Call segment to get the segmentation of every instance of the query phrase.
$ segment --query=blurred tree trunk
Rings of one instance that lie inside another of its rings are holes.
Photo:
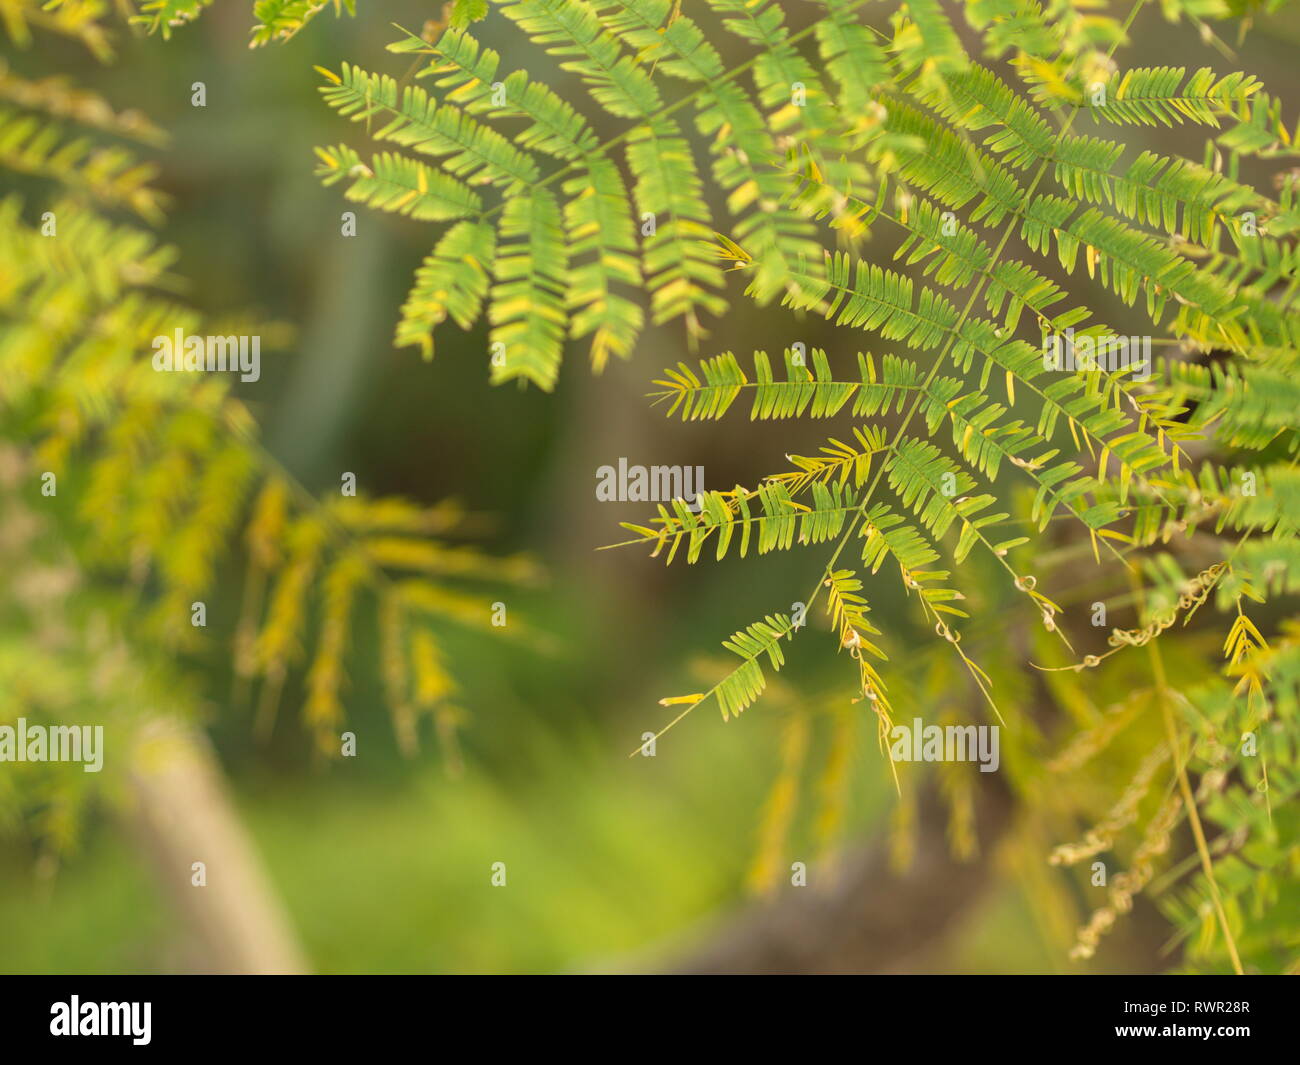
[[[865,974],[935,972],[951,963],[941,948],[1000,880],[997,858],[1000,845],[1016,830],[1018,817],[1033,817],[1024,797],[1009,790],[1004,773],[976,773],[972,800],[977,853],[970,861],[955,857],[948,836],[948,807],[932,779],[919,795],[913,861],[904,871],[893,868],[888,838],[880,837],[844,854],[837,877],[827,888],[787,888],[776,898],[755,903],[696,939],[693,946],[673,954],[661,969],[690,974],[719,973]],[[1168,924],[1141,895],[1121,940],[1113,937],[1103,943],[1103,962],[1108,971],[1159,972],[1170,964]],[[1029,712],[1038,727],[1048,729],[1062,713],[1042,679],[1035,678]],[[1021,661],[1029,657],[1023,630],[1012,629],[1003,638],[1015,642]]]
[[[159,716],[138,731],[131,754],[131,800],[127,814],[129,826],[153,864],[159,880],[192,935],[198,956],[194,967],[205,972],[228,974],[279,974],[307,972],[307,965],[285,912],[232,805],[219,767],[202,733],[180,723]],[[195,885],[195,862],[202,862],[206,886]]]
[[[954,859],[946,834],[947,807],[932,790],[919,799],[915,857],[908,868],[900,873],[891,867],[888,843],[883,839],[844,858],[839,876],[827,889],[789,888],[773,900],[756,903],[718,929],[705,943],[668,967],[679,973],[831,974],[913,972],[919,956],[940,940],[977,905],[990,881],[998,842],[1012,826],[1015,803],[996,774],[977,774],[980,785],[975,794],[975,821],[980,845],[979,856],[967,862]]]

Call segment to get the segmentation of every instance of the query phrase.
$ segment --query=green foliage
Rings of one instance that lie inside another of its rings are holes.
[[[432,719],[450,760],[463,710],[442,643],[448,625],[493,631],[484,587],[535,582],[538,568],[525,557],[492,558],[468,542],[468,514],[454,501],[430,507],[399,499],[307,492],[261,444],[253,414],[232,389],[229,374],[159,373],[152,365],[157,336],[256,336],[269,352],[288,344],[288,327],[242,315],[213,319],[175,300],[174,250],[124,212],[157,221],[164,199],[153,186],[154,170],[116,140],[159,143],[156,127],[60,80],[28,81],[5,70],[0,76],[0,167],[32,180],[33,197],[0,198],[0,501],[15,536],[0,584],[0,716],[8,723],[25,714],[37,721],[101,720],[127,751],[140,724],[152,713],[196,714],[201,698],[183,674],[216,640],[224,642],[242,700],[256,692],[258,729],[268,730],[284,693],[301,691],[301,720],[320,754],[339,755],[350,660],[381,678],[400,747],[417,751],[424,719]],[[79,808],[97,779],[40,767],[0,795],[0,813],[11,827],[27,827],[54,851],[75,843]],[[459,217],[477,195],[439,170],[410,168],[398,157],[379,156],[360,195],[417,217]],[[191,623],[195,603],[216,610],[222,587],[235,580],[238,620]],[[373,621],[380,636],[374,662],[355,662],[353,629]],[[126,758],[113,761],[102,790],[114,794],[130,767]],[[398,203],[405,192],[426,183],[424,199]],[[25,580],[18,562],[28,554],[35,580]],[[85,133],[65,134],[63,122],[81,126]],[[516,621],[509,635],[529,637]]]
[[[160,220],[165,199],[151,184],[157,173],[152,165],[140,163],[130,149],[118,145],[103,146],[85,137],[69,138],[60,124],[41,114],[0,107],[0,165],[11,172],[56,180],[69,189],[82,193],[108,207],[126,206],[152,223]]]
[[[787,189],[778,202],[806,219],[826,221],[854,249],[882,228],[900,235],[893,257],[920,273],[924,283],[852,251],[791,252],[733,224],[714,241],[718,257],[748,278],[747,294],[760,303],[779,293],[784,304],[915,353],[915,358],[858,356],[857,375],[836,376],[826,351],[785,351],[784,380],[777,380],[766,352],[754,353],[752,379],[732,352],[669,368],[651,396],[684,420],[723,418],[748,391],[750,420],[851,416],[864,421],[850,446],[835,439],[757,488],[701,492],[697,511],[678,500],[646,524],[624,523],[657,556],[696,562],[711,541],[714,556],[835,546],[807,606],[826,588],[833,630],[861,663],[864,629],[846,617],[868,605],[853,569],[836,568],[856,540],[862,573],[875,575],[887,562],[1001,721],[991,676],[961,648],[964,600],[989,594],[966,562],[978,553],[999,569],[1056,641],[1044,654],[1086,670],[1131,646],[1146,646],[1169,628],[1157,606],[1136,630],[1113,630],[1109,652],[1076,660],[1058,601],[1040,590],[1041,540],[1004,527],[1024,523],[1044,534],[1057,518],[1085,531],[1096,561],[1132,569],[1127,556],[1200,529],[1221,545],[1222,606],[1241,612],[1242,596],[1261,597],[1261,579],[1277,589],[1300,507],[1290,455],[1296,446],[1286,377],[1296,354],[1294,181],[1284,178],[1275,201],[1236,179],[1236,156],[1224,172],[1222,151],[1281,154],[1290,137],[1273,108],[1268,147],[1239,133],[1258,126],[1259,81],[1249,75],[1148,68],[1112,76],[1109,99],[1043,60],[1060,34],[1020,42],[1014,68],[1030,89],[1027,96],[964,53],[938,4],[912,4],[889,36],[876,34],[867,85],[850,82],[841,90],[859,102],[853,117],[835,120],[810,105],[798,144],[765,160]],[[1156,340],[1210,359],[1160,358],[1154,380],[1054,371],[1044,364],[1042,344],[1017,335],[1026,323],[1091,339],[1114,334],[1038,266],[1003,254],[1014,239],[1027,255],[1050,256],[1067,275],[1085,274],[1170,334]],[[1236,967],[1252,942],[1235,910],[1237,892],[1260,890],[1232,858],[1210,856],[1191,890],[1203,930],[1196,957],[1225,957]],[[1076,956],[1084,957],[1153,872],[1150,863],[1183,817],[1201,823],[1183,804],[1167,802],[1151,809],[1129,873],[1081,931]],[[1140,150],[1125,164],[1125,143],[1069,132],[1079,118],[1121,125],[1199,125],[1220,132],[1204,163]],[[1225,702],[1165,736],[1162,756],[1140,762],[1139,804],[1160,772],[1225,773],[1222,757],[1197,745],[1196,729],[1235,734]],[[797,81],[784,41],[765,35],[766,12],[733,27],[765,48],[755,79],[760,107],[778,107],[776,68]],[[1262,463],[1246,468],[1190,465],[1190,447],[1264,452]],[[886,733],[890,713],[878,675],[861,671],[858,696],[874,704]],[[1262,673],[1233,692],[1254,701],[1257,722],[1275,715]],[[1247,648],[1230,636],[1228,672],[1243,670],[1269,645],[1262,635]],[[1256,926],[1254,965],[1277,965],[1277,937]],[[1257,795],[1225,823],[1243,835],[1270,799]],[[731,673],[747,707],[760,691],[749,659]],[[1002,503],[1013,473],[1032,488],[1015,519]],[[819,34],[828,71],[844,47],[842,27]],[[871,169],[867,181],[846,177],[844,143]],[[702,697],[681,697],[689,712],[713,695],[735,698],[726,678]],[[1156,707],[1175,698],[1159,669],[1150,693]],[[643,50],[654,44],[621,16],[614,25]],[[1006,24],[994,14],[989,50],[1004,53]],[[1274,744],[1268,757],[1293,770],[1293,749]],[[1192,613],[1204,599],[1195,582],[1182,599]],[[1286,864],[1287,852],[1265,851],[1270,868]],[[1067,111],[1058,129],[1043,109]],[[1003,384],[1005,403],[989,394],[992,382]],[[1032,728],[1021,710],[1009,727]],[[908,431],[922,421],[930,440]],[[725,719],[737,704],[718,699]],[[883,418],[902,413],[892,433]],[[787,120],[769,112],[769,130]]]
[[[644,327],[680,321],[693,348],[731,305],[728,274],[744,277],[746,299],[869,334],[877,355],[787,348],[781,381],[764,351],[743,363],[731,351],[665,369],[652,398],[683,421],[723,419],[744,396],[751,421],[840,418],[855,423],[759,483],[664,504],[627,540],[670,562],[819,549],[805,611],[823,594],[836,645],[857,663],[854,699],[873,708],[883,751],[896,707],[938,716],[914,662],[885,695],[889,643],[913,644],[917,624],[939,637],[924,672],[959,719],[997,720],[1006,728],[1009,782],[1028,810],[1020,846],[1091,825],[1081,842],[1057,845],[1051,863],[1126,862],[1078,933],[1074,956],[1087,958],[1140,890],[1152,891],[1178,926],[1188,966],[1239,971],[1295,968],[1295,842],[1297,638],[1292,571],[1300,512],[1294,380],[1299,342],[1295,132],[1253,74],[1116,64],[1143,0],[1123,20],[1062,0],[916,0],[885,10],[858,0],[822,0],[797,31],[774,0],[709,0],[688,14],[670,0],[499,0],[519,54],[582,90],[593,106],[514,68],[467,30],[487,6],[460,2],[419,36],[405,31],[389,50],[417,61],[409,82],[347,62],[323,74],[322,99],[382,148],[321,147],[317,175],[352,201],[440,226],[403,308],[395,340],[432,356],[434,331],[449,318],[466,331],[486,319],[492,379],[556,388],[567,340],[585,340],[594,369],[633,354]],[[403,565],[423,574],[382,586],[385,631],[403,632],[410,613],[466,614],[440,578],[482,573],[489,564],[419,536],[430,518],[389,504],[289,509],[287,489],[238,442],[207,463],[220,424],[247,426],[246,412],[222,393],[161,419],[162,396],[139,398],[104,374],[92,404],[85,373],[54,375],[60,356],[31,339],[31,323],[4,347],[18,367],[7,386],[30,404],[54,383],[44,447],[58,457],[106,436],[106,451],[85,503],[108,561],[159,574],[159,603],[172,607],[212,578],[212,547],[241,523],[240,495],[261,487],[247,534],[256,570],[276,574],[263,620],[245,628],[244,668],[275,691],[292,665],[306,665],[307,717],[325,733],[337,724],[348,618],[367,576]],[[139,235],[85,225],[97,255],[68,294],[27,233],[6,309],[48,290],[61,314],[39,334],[78,345],[90,314],[118,316],[127,354],[172,310],[144,292],[167,258]],[[60,180],[77,196],[147,211],[147,174],[119,155],[99,170],[43,122],[0,113],[0,163]],[[713,697],[726,721],[754,705],[806,621],[774,613],[723,643],[740,661],[706,692],[663,700],[685,708],[668,728]],[[1060,370],[1044,362],[1044,339],[1067,332],[1090,343],[1118,332],[1083,303],[1099,297],[1154,334],[1154,375]],[[435,704],[447,689],[427,642],[411,649],[421,679],[409,682],[390,643],[395,707]],[[792,725],[764,840],[769,858],[789,820],[791,771],[808,747],[802,725]],[[293,36],[324,4],[259,2],[254,44]],[[970,783],[949,767],[942,775],[955,850],[970,853]],[[1233,14],[1220,0],[1164,0],[1161,11],[1217,41],[1209,21]],[[137,476],[140,505],[101,515],[141,449],[158,463]],[[204,4],[143,4],[141,17],[165,34]],[[1148,126],[1173,130],[1194,145],[1171,155],[1128,142]],[[308,592],[320,587],[321,623],[310,665],[300,640]],[[177,534],[157,516],[183,513],[192,569],[166,555]],[[1156,866],[1186,822],[1194,848],[1159,878]],[[1270,196],[1243,179],[1244,162],[1280,169]],[[1075,622],[1098,606],[1132,611],[1131,626]],[[903,596],[912,610],[874,626],[871,604]],[[96,43],[89,24],[59,4],[60,30]],[[903,812],[916,786],[890,760]],[[186,472],[203,468],[202,489],[175,498]],[[969,52],[951,18],[960,9],[977,43]],[[33,10],[20,5],[11,21],[23,33]]]
[[[177,28],[198,19],[206,8],[211,5],[211,0],[141,0],[139,7],[141,13],[133,18],[134,22],[145,27],[151,33],[158,32],[166,39],[170,38],[173,31]]]
[[[580,0],[521,0],[503,5],[502,12],[580,80],[596,105],[626,125],[622,134],[602,142],[572,104],[521,70],[502,75],[499,55],[454,26],[429,41],[409,34],[390,47],[393,52],[430,57],[416,77],[431,79],[442,92],[439,101],[411,86],[399,102],[395,82],[345,65],[322,90],[327,102],[355,119],[382,113],[443,123],[487,137],[492,128],[522,117],[525,127],[512,136],[523,158],[512,171],[487,173],[507,202],[478,213],[478,221],[505,220],[515,189],[504,176],[533,185],[544,155],[560,163],[534,187],[558,186],[565,223],[566,282],[558,321],[549,311],[537,321],[538,334],[519,330],[511,345],[537,351],[506,350],[507,374],[494,362],[494,381],[518,376],[547,389],[554,386],[560,355],[551,332],[556,321],[572,340],[591,337],[591,364],[600,370],[611,356],[628,358],[643,325],[643,312],[632,296],[644,288],[653,324],[682,319],[692,340],[704,334],[703,314],[720,315],[728,305],[720,293],[724,276],[708,241],[721,224],[705,197],[700,165],[660,81],[686,81],[698,131],[708,137],[713,179],[725,194],[732,232],[764,256],[757,280],[768,300],[783,290],[789,271],[800,264],[815,271],[821,256],[807,220],[784,200],[782,176],[769,165],[782,154],[781,140],[811,129],[828,145],[847,145],[836,112],[812,67],[799,55],[794,43],[811,31],[788,32],[777,5],[724,7],[726,28],[762,50],[752,65],[756,96],[750,95],[697,24],[664,0],[632,0],[598,9]],[[398,342],[433,351],[428,329],[446,315],[404,315],[397,331]],[[841,70],[873,45],[862,34],[843,31],[824,45]],[[790,105],[790,79],[800,81],[812,103],[807,109]],[[548,261],[536,265],[537,273],[555,275],[564,260],[547,244]],[[861,166],[848,164],[834,172],[848,179],[866,175]],[[611,151],[618,148],[631,178],[625,186]],[[371,130],[376,139],[393,139],[392,125]],[[633,205],[645,241],[637,247]],[[407,145],[426,152],[429,142],[415,139]],[[340,167],[325,167],[321,175],[331,181]],[[423,288],[442,289],[435,276]]]
[[[791,633],[791,619],[785,615],[775,615],[750,625],[745,630],[737,632],[722,644],[726,649],[742,659],[742,665],[729,674],[714,690],[724,718],[738,715],[755,701],[766,687],[766,680],[761,665],[761,659],[766,656],[771,669],[778,672],[784,663],[784,654],[780,642]]]
[[[251,6],[255,23],[251,31],[250,47],[257,47],[273,42],[284,42],[295,36],[317,15],[328,6],[332,6],[336,16],[345,11],[350,15],[356,14],[356,0],[255,0]],[[198,19],[211,4],[213,0],[138,0],[139,14],[132,17],[131,21],[144,27],[150,33],[158,33],[167,40],[174,30]],[[459,0],[456,5],[458,12],[471,6]]]

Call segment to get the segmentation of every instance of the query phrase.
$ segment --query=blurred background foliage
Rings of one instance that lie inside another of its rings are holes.
[[[545,588],[502,593],[511,616],[550,638],[538,647],[451,629],[440,635],[462,693],[464,771],[457,777],[432,743],[415,759],[400,755],[374,669],[374,626],[362,621],[345,701],[359,756],[321,763],[288,704],[269,739],[256,739],[251,708],[236,699],[225,645],[194,655],[201,711],[238,805],[313,968],[322,972],[527,971],[649,965],[745,902],[764,800],[779,769],[782,727],[799,699],[848,691],[852,679],[829,645],[804,646],[774,695],[726,726],[711,709],[661,741],[654,759],[626,755],[668,718],[655,700],[673,690],[692,690],[691,657],[749,619],[789,608],[809,584],[809,560],[787,553],[693,570],[667,569],[635,553],[593,551],[622,537],[617,522],[644,518],[644,506],[595,501],[595,469],[607,463],[705,465],[707,486],[751,484],[789,452],[816,446],[819,428],[800,446],[781,434],[762,441],[744,421],[685,425],[667,422],[644,398],[660,368],[690,356],[680,327],[647,330],[635,357],[593,378],[578,358],[567,362],[555,395],[489,386],[486,331],[443,330],[434,362],[391,348],[392,326],[412,275],[428,248],[427,229],[401,218],[359,211],[356,238],[340,237],[341,196],[312,177],[314,146],[338,141],[340,122],[320,101],[315,67],[368,58],[380,67],[397,23],[418,31],[432,5],[398,0],[362,5],[356,18],[321,17],[288,43],[250,51],[247,3],[219,3],[166,40],[119,32],[117,61],[101,66],[78,43],[41,36],[27,49],[4,48],[4,63],[25,78],[70,74],[121,109],[136,107],[172,138],[151,156],[171,202],[161,236],[180,250],[173,272],[189,281],[185,299],[214,317],[249,311],[296,328],[287,351],[263,354],[262,381],[236,388],[261,425],[266,446],[313,493],[332,490],[349,470],[368,495],[396,494],[429,504],[454,496],[482,518],[482,543],[495,552],[531,551],[550,572]],[[100,805],[57,856],[39,840],[11,834],[0,845],[0,970],[15,972],[142,972],[197,967],[184,927],[156,886],[126,828]],[[1041,905],[1043,873],[1012,852],[993,863],[991,887],[942,944],[907,965],[958,972],[1138,971],[1166,966],[1164,927],[1141,901],[1128,934],[1112,936],[1090,963],[1065,961],[1076,923]],[[857,730],[847,767],[851,799],[842,834],[867,839],[886,827],[898,803],[870,727]],[[842,344],[824,322],[798,322],[780,308],[744,309],[703,352]],[[1286,11],[1255,26],[1240,65],[1285,97],[1294,87],[1300,16]],[[1191,28],[1170,26],[1149,9],[1131,35],[1149,62],[1200,64],[1203,47]],[[882,582],[874,612],[906,640],[903,606],[894,582]],[[923,687],[935,659],[896,646],[895,676]],[[789,835],[790,861],[813,851],[813,812],[800,807]],[[514,28],[496,17],[476,30],[513,67]],[[237,582],[221,581],[212,616],[234,618]],[[1125,136],[1161,149],[1176,135],[1134,128]],[[490,888],[491,864],[507,862],[509,887]],[[1099,317],[1121,321],[1123,309],[1097,297]],[[192,82],[207,84],[207,107],[190,106]],[[565,75],[538,72],[563,93]]]

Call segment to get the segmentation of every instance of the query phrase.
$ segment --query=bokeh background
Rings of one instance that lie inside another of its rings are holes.
[[[358,209],[358,236],[340,238],[341,194],[313,178],[313,146],[364,139],[320,102],[315,64],[335,69],[345,59],[400,75],[406,60],[385,53],[397,23],[418,30],[431,5],[369,0],[356,18],[321,17],[289,44],[249,50],[247,3],[222,2],[168,40],[123,36],[119,62],[101,68],[74,45],[43,40],[5,59],[26,74],[71,73],[120,107],[139,107],[173,137],[156,158],[173,204],[161,234],[181,252],[174,272],[192,282],[185,298],[217,316],[249,308],[296,328],[289,350],[263,354],[263,380],[239,390],[259,419],[267,447],[311,490],[329,490],[348,469],[370,495],[397,494],[428,503],[454,496],[482,517],[482,544],[494,552],[530,551],[549,571],[544,587],[503,593],[511,615],[547,639],[515,641],[450,630],[443,635],[465,708],[463,773],[455,776],[432,738],[414,760],[398,753],[376,676],[362,664],[350,669],[347,726],[359,735],[359,757],[324,763],[312,758],[289,691],[273,736],[256,742],[251,709],[234,698],[220,652],[189,664],[202,676],[206,724],[233,800],[310,968],[322,972],[515,972],[655,968],[707,941],[754,902],[749,883],[785,716],[801,699],[847,697],[853,677],[829,638],[800,648],[773,695],[730,724],[706,706],[661,741],[654,759],[626,756],[670,715],[656,700],[699,687],[696,658],[747,622],[804,599],[822,559],[795,553],[669,569],[634,550],[596,551],[622,538],[618,522],[646,517],[645,507],[595,501],[596,468],[607,463],[704,465],[706,486],[752,484],[791,451],[809,453],[834,426],[669,423],[645,398],[659,369],[693,356],[679,327],[647,331],[634,358],[594,377],[573,352],[554,395],[489,386],[486,333],[444,329],[432,363],[389,343],[398,308],[434,231],[416,222]],[[23,973],[192,971],[207,964],[191,928],[166,896],[130,829],[107,803],[93,809],[72,851],[52,859],[19,833],[0,841],[0,970]],[[1142,907],[1088,966],[1066,961],[1058,922],[1043,918],[1021,863],[987,854],[977,887],[942,934],[889,951],[882,968],[980,973],[1154,970],[1166,966],[1159,919]],[[743,303],[698,353],[777,351],[792,341],[856,351],[863,343],[772,307],[758,312]],[[847,851],[885,833],[896,801],[871,728],[860,728],[850,759],[851,800],[840,842]],[[1239,64],[1283,96],[1293,87],[1300,21],[1286,14],[1255,27]],[[1167,26],[1153,9],[1135,27],[1136,52],[1148,63],[1209,64],[1192,30]],[[522,37],[497,16],[479,28],[513,70]],[[809,813],[801,808],[789,831],[787,860],[811,859]],[[875,615],[910,631],[895,582],[883,582]],[[528,49],[529,68],[562,91],[568,79]],[[900,667],[899,684],[924,684],[925,657]],[[374,631],[360,627],[358,663],[373,661]],[[508,887],[490,886],[491,863],[507,863]],[[207,83],[207,108],[190,106],[192,82]],[[1133,140],[1160,146],[1166,136],[1137,131]]]

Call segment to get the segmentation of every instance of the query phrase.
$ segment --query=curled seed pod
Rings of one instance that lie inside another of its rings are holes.
[[[1088,654],[1083,660],[1083,666],[1089,668],[1095,667],[1099,664],[1100,660],[1096,655]]]

